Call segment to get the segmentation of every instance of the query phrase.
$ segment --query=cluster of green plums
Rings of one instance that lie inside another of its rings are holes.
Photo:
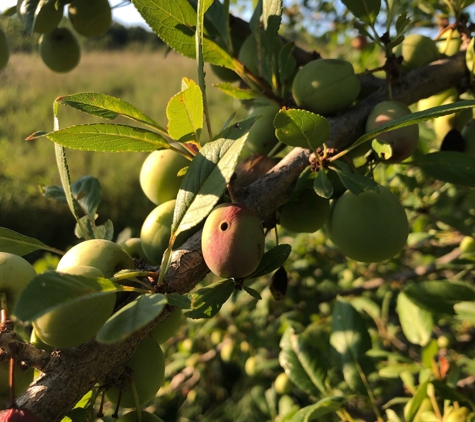
[[[103,36],[112,25],[112,11],[108,0],[72,0],[67,7],[67,14],[73,30],[65,26],[60,26],[63,19],[65,6],[53,0],[39,3],[34,13],[33,32],[40,35],[39,40],[39,52],[43,61],[51,70],[61,73],[68,72],[75,68],[79,63],[81,55],[81,48],[76,34],[89,38]],[[9,59],[9,46],[5,32],[0,29],[0,70],[5,67]],[[18,0],[17,7],[17,17],[23,21],[31,5],[28,0]]]

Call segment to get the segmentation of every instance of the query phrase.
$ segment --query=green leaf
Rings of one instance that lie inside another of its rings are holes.
[[[316,193],[320,196],[324,198],[329,199],[332,197],[334,189],[324,169],[320,169],[317,173],[315,178],[313,187]]]
[[[222,83],[213,85],[227,95],[231,96],[233,98],[240,100],[250,100],[256,98],[262,97],[262,93],[254,90],[250,89],[241,88],[232,84],[233,83]]]
[[[278,65],[279,75],[280,81],[282,85],[287,81],[291,79],[295,72],[297,65],[295,58],[293,56],[293,51],[295,47],[294,43],[289,42],[284,45],[279,52],[278,59]]]
[[[21,5],[20,12],[20,17],[26,32],[30,36],[33,32],[34,24],[35,20],[35,16],[36,10],[41,0],[24,0]]]
[[[64,147],[71,149],[104,152],[150,152],[159,149],[164,149],[169,148],[169,144],[160,134],[141,128],[125,125],[101,123],[94,123],[75,126],[51,132],[46,135],[48,139]]]
[[[15,307],[14,314],[16,317],[25,322],[30,322],[35,320],[51,310],[59,308],[108,294],[113,294],[123,289],[108,279],[99,277],[97,278],[65,274],[54,271],[48,271],[33,278],[22,292]]]
[[[413,162],[420,167],[424,174],[435,179],[459,185],[470,187],[475,187],[475,156],[460,152],[452,151],[440,151],[423,155]]]
[[[95,219],[96,213],[99,205],[101,201],[101,187],[99,181],[95,177],[91,176],[85,176],[72,183],[71,186],[72,192],[74,197],[84,211],[91,219]]]
[[[223,305],[231,295],[235,288],[233,280],[228,279],[226,280],[221,280],[201,289],[191,294],[192,301],[191,311],[188,311],[185,315],[190,318],[196,319],[203,318],[210,318],[217,314]]]
[[[438,281],[433,280],[429,281],[424,281],[410,284],[403,291],[411,301],[423,308],[435,313],[455,314],[454,305],[460,302],[469,301],[475,301],[475,291],[471,285],[463,282],[449,281]]]
[[[274,118],[274,124],[276,131],[276,135],[279,140],[286,145],[300,147],[315,150],[325,142],[329,135],[329,126],[327,120],[323,117],[309,111],[298,109],[281,109]]]
[[[269,274],[277,269],[283,265],[287,259],[290,254],[291,250],[291,246],[286,244],[281,244],[276,246],[265,252],[257,269],[249,276],[246,278],[257,278]]]
[[[292,338],[296,335],[292,327],[287,328],[282,337],[280,343],[281,350],[279,354],[279,362],[287,375],[294,384],[309,395],[318,396],[320,392],[304,368],[292,346]]]
[[[340,409],[345,401],[345,397],[339,396],[333,397],[326,397],[320,400],[316,403],[305,407],[299,410],[288,422],[307,422],[319,420],[323,416],[329,413],[335,412]]]
[[[332,163],[334,165],[330,168],[335,171],[340,179],[345,188],[354,194],[358,195],[363,192],[368,191],[378,191],[379,189],[377,183],[373,180],[365,176],[358,174],[354,173],[351,169],[348,164],[340,160]]]
[[[257,300],[262,300],[262,298],[260,294],[254,289],[250,287],[244,285],[243,288],[248,294]]]
[[[420,345],[421,346],[425,346],[430,340],[434,323],[431,313],[425,309],[423,309],[410,300],[404,292],[398,294],[397,303],[397,311],[403,332],[406,337],[411,343]]]
[[[465,61],[468,69],[471,73],[473,75],[475,67],[475,38],[472,38],[467,48],[466,53]]]
[[[26,236],[6,228],[0,226],[0,251],[22,256],[37,250],[46,250],[63,255],[64,252],[49,246],[36,239]]]
[[[371,146],[373,150],[380,159],[384,160],[388,160],[392,157],[393,153],[392,149],[390,144],[383,142],[381,142],[376,139],[374,139]]]
[[[5,9],[4,10],[1,15],[1,16],[6,17],[11,17],[15,15],[17,11],[16,10],[16,6],[12,6]]]
[[[279,28],[281,23],[283,6],[283,0],[262,0],[262,18],[266,35],[268,39],[273,39],[277,37]]]
[[[404,417],[407,422],[412,422],[417,412],[421,405],[423,400],[427,397],[427,387],[429,383],[429,379],[427,379],[419,385],[413,397],[409,400],[404,408]]]
[[[362,317],[350,303],[338,297],[333,310],[332,319],[332,332],[330,338],[330,343],[337,353],[340,367],[342,369],[345,380],[350,388],[359,391],[364,391],[358,368],[361,368],[361,363],[365,353],[371,348],[371,341],[365,321]]]
[[[197,225],[210,213],[222,195],[233,173],[248,133],[254,119],[249,119],[226,130],[219,139],[206,144],[193,159],[182,182],[177,198],[172,226],[172,232],[176,235]]]
[[[117,342],[125,339],[149,323],[159,315],[167,303],[167,299],[165,295],[159,294],[142,294],[123,307],[117,312],[112,315],[101,328],[97,334],[96,339],[100,343],[108,344]]]
[[[170,135],[173,139],[181,142],[192,141],[199,142],[203,124],[204,111],[203,110],[203,96],[200,87],[192,80],[187,78],[183,78],[182,83],[186,88],[171,98],[167,106],[166,112],[168,120],[168,130]]]
[[[171,294],[167,294],[167,300],[169,305],[178,307],[182,309],[190,309],[191,307],[191,302],[190,298],[186,295],[182,295],[178,293],[173,293]]]
[[[341,0],[345,5],[355,17],[366,23],[373,23],[379,13],[381,5],[381,0]]]
[[[153,31],[172,49],[189,58],[196,59],[196,53],[195,32],[197,20],[197,13],[187,0],[155,0],[151,3],[150,0],[133,0],[132,2],[138,11]],[[223,66],[233,69],[233,61],[231,55],[205,34],[202,45],[204,61]]]
[[[161,125],[151,118],[129,103],[120,99],[109,95],[93,92],[84,92],[58,97],[55,101],[60,104],[66,105],[91,115],[106,119],[112,120],[119,116],[125,117],[143,124],[151,126],[165,133],[167,132]]]

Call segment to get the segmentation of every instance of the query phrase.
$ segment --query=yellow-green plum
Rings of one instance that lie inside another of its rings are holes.
[[[292,93],[297,105],[318,114],[327,115],[332,114],[347,109],[356,99],[359,94],[361,86],[359,80],[355,74],[352,64],[347,61],[339,59],[319,59],[311,62],[303,66],[297,73],[294,78],[292,85]]]
[[[33,28],[34,32],[42,34],[50,32],[57,28],[61,21],[63,16],[64,6],[60,5],[56,8],[56,1],[48,1],[50,2],[43,3],[40,8],[35,11],[35,17],[34,24]],[[17,8],[19,6],[21,11],[22,6],[17,4]],[[21,1],[25,4],[25,0]]]
[[[175,335],[182,322],[182,311],[180,308],[176,308],[168,315],[166,319],[159,323],[149,334],[158,344],[162,344],[166,342],[170,338]]]
[[[299,233],[312,233],[320,229],[325,223],[328,218],[330,211],[330,205],[329,200],[321,197],[312,189],[306,189],[300,193],[297,200],[288,202],[278,209],[279,224],[284,228],[291,231]]]
[[[7,64],[9,60],[10,53],[8,40],[5,32],[0,27],[0,70],[2,70]]]
[[[257,106],[251,109],[248,118],[260,116],[259,117],[250,128],[247,140],[246,141],[242,155],[245,158],[254,154],[268,154],[277,143],[278,141],[275,134],[275,130],[273,122],[276,114],[281,108],[275,104],[268,104],[270,105]]]
[[[14,373],[15,387],[15,396],[19,396],[22,392],[26,390],[33,380],[34,376],[34,369],[30,368],[23,370],[17,365],[15,365]],[[9,397],[10,388],[9,385],[9,375],[10,365],[9,361],[0,362],[0,397]]]
[[[176,199],[183,177],[177,175],[180,170],[190,164],[190,161],[180,154],[172,150],[161,150],[150,153],[143,163],[141,168],[140,177],[140,185],[147,198],[151,200],[154,204],[159,205],[169,200]]]
[[[131,257],[136,258],[141,258],[146,259],[146,255],[143,251],[141,238],[137,237],[133,237],[118,243]]]
[[[438,48],[439,52],[447,56],[452,56],[461,50],[460,49],[462,44],[462,40],[460,34],[457,30],[447,30],[443,35],[443,40],[439,43]]]
[[[457,90],[454,88],[450,88],[439,93],[423,99],[419,100],[417,104],[417,110],[420,111],[439,106],[446,100],[450,97],[455,97],[457,94]]]
[[[81,54],[79,42],[73,33],[68,28],[63,27],[57,28],[50,32],[41,35],[39,42],[39,49],[40,55],[44,63],[52,70],[59,73],[63,73],[68,72],[75,68],[79,63]]]
[[[53,310],[43,315],[34,321],[33,325],[36,336],[43,342],[48,345],[53,347],[62,348],[73,347],[92,339],[112,313],[115,305],[116,295],[112,294],[103,296],[86,299],[83,301],[61,308]],[[69,267],[62,270],[63,273],[88,277],[104,277],[100,270],[91,266],[79,265],[74,267]]]
[[[259,61],[257,44],[255,36],[251,33],[244,41],[239,51],[238,55],[238,59],[252,74],[256,75],[260,75],[259,68]],[[273,48],[273,53],[276,59],[283,44],[280,38],[276,38]]]
[[[75,30],[80,34],[86,37],[98,37],[104,35],[110,27],[112,23],[112,16],[111,7],[108,0],[73,0],[68,7],[68,16]]]
[[[20,256],[5,252],[0,252],[0,292],[6,293],[8,312],[12,313],[15,305],[20,294],[28,284],[37,274],[34,268],[30,263]]]
[[[207,218],[203,228],[201,245],[204,259],[211,272],[220,277],[227,278],[243,278],[250,275],[258,266],[264,253],[265,243],[265,236],[261,221],[257,213],[244,205],[239,203],[227,203],[219,205],[213,209]]]
[[[459,247],[461,252],[464,253],[475,253],[475,238],[474,238],[470,236],[464,236],[460,243]]]
[[[432,39],[426,36],[418,34],[410,34],[405,37],[402,43],[396,46],[393,53],[397,56],[402,56],[403,58],[402,66],[403,70],[409,71],[428,64],[440,58],[440,54],[436,44]]]
[[[171,228],[176,200],[170,200],[159,205],[147,216],[142,225],[140,236],[143,251],[147,259],[151,264],[160,265],[162,258],[164,252],[168,246],[171,233]],[[174,246],[179,246],[185,242],[191,235],[197,231],[199,227],[195,227],[180,234],[175,241]]]
[[[124,269],[135,269],[134,259],[119,245],[111,241],[103,239],[90,239],[82,242],[70,248],[60,260],[57,267],[57,271],[62,272],[69,272],[69,268],[80,266],[87,266],[97,268],[106,278],[110,278],[116,273]]]
[[[364,262],[379,262],[392,257],[402,250],[406,243],[409,231],[409,225],[405,211],[398,199],[388,188],[378,185],[379,191],[366,191],[357,195],[347,191],[334,202],[327,225],[327,232],[329,237],[338,249],[349,258]]]
[[[417,148],[419,137],[419,130],[418,125],[411,125],[378,135],[376,139],[381,142],[389,144],[392,150],[392,156],[385,162],[400,162],[407,158],[414,153]],[[381,126],[404,116],[411,114],[411,110],[406,105],[396,101],[383,101],[375,106],[371,111],[367,119],[366,126],[366,132],[369,132]]]
[[[282,418],[290,414],[293,414],[297,412],[300,408],[294,400],[293,398],[286,394],[284,394],[279,398],[278,405],[278,413]]]
[[[38,336],[35,330],[36,329],[33,329],[30,336],[30,344],[41,350],[43,350],[47,352],[50,352],[54,350],[54,347],[48,345],[41,340]]]
[[[292,381],[289,378],[285,372],[281,372],[276,378],[274,383],[275,389],[278,394],[288,394],[292,391],[293,387]]]
[[[141,422],[164,422],[159,417],[149,412],[141,410],[138,411],[141,413]],[[128,413],[119,418],[116,422],[139,422],[139,420],[137,410]]]
[[[434,119],[433,124],[434,129],[438,141],[442,141],[450,130],[455,129],[461,132],[466,124],[471,120],[473,116],[471,107],[468,109],[463,109],[455,113],[447,115],[442,116]],[[456,98],[452,96],[445,100],[442,104],[446,105],[454,103],[456,100]]]
[[[150,336],[146,336],[138,346],[128,364],[132,371],[132,376],[138,396],[139,403],[136,404],[134,398],[130,381],[126,380],[122,394],[120,406],[124,408],[129,408],[143,405],[153,399],[160,388],[163,385],[165,373],[165,360],[163,352],[159,345]],[[114,387],[110,389],[106,392],[106,396],[112,403],[117,404],[119,397],[119,389]]]

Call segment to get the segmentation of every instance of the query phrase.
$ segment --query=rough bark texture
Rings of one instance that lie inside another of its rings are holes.
[[[44,374],[23,394],[17,400],[18,405],[32,410],[41,422],[59,422],[63,417],[85,393],[97,383],[103,383],[110,377],[114,378],[123,371],[127,362],[140,340],[161,320],[167,316],[168,310],[138,333],[125,341],[112,345],[102,345],[93,341],[75,348],[54,352],[44,368]],[[254,209],[263,217],[270,213],[287,201],[296,179],[300,173],[308,164],[310,151],[299,148],[295,149],[263,177],[241,192],[241,200]],[[410,104],[453,86],[458,86],[467,80],[467,73],[463,52],[451,58],[442,60],[408,74],[401,83],[393,87],[394,99]],[[193,289],[204,277],[208,271],[201,256],[199,231],[178,250],[173,253],[171,267],[165,279],[167,292],[186,293]],[[344,114],[329,118],[331,130],[328,146],[341,149],[351,144],[363,133],[365,120],[371,108],[379,102],[388,98],[384,85]]]

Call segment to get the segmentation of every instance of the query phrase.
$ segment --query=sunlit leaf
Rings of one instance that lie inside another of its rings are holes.
[[[210,318],[217,314],[223,305],[231,295],[235,288],[234,282],[229,279],[216,282],[197,291],[191,294],[192,302],[191,310],[185,313],[187,317],[195,319],[204,318]]]

